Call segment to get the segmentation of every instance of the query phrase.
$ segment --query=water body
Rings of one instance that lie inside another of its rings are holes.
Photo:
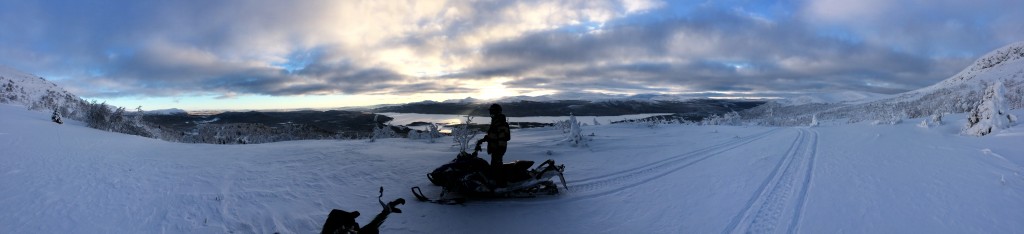
[[[424,122],[441,124],[446,125],[460,124],[466,121],[466,116],[462,115],[438,114],[399,113],[398,113],[388,112],[386,113],[377,113],[394,118],[391,123],[393,125],[408,125],[415,122]],[[649,113],[645,114],[637,114],[613,116],[576,116],[578,122],[592,125],[595,121],[603,125],[616,121],[645,118],[653,116],[666,115],[670,115],[670,113]],[[553,123],[559,121],[568,120],[570,116],[528,116],[526,117],[509,117],[509,122]],[[485,124],[490,123],[490,117],[486,116],[473,116],[471,121],[472,123]],[[410,128],[421,130],[426,129],[426,126],[410,126]]]

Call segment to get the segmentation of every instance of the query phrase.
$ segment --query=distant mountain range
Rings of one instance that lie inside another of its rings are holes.
[[[357,135],[371,132],[374,123],[385,123],[393,118],[385,116],[375,116],[375,114],[363,112],[334,110],[320,111],[307,110],[302,111],[267,112],[261,111],[233,112],[225,112],[209,115],[194,115],[183,112],[155,112],[147,113],[145,119],[150,122],[182,131],[188,131],[200,125],[237,124],[261,124],[266,126],[293,125],[304,125],[316,130],[336,134]]]
[[[563,100],[535,101],[521,100],[498,102],[503,108],[505,115],[511,117],[540,116],[567,116],[571,114],[583,116],[610,116],[649,113],[673,113],[695,119],[699,119],[707,116],[748,109],[765,103],[765,101],[755,100],[730,100],[708,99],[695,99],[679,101],[658,101],[630,99],[596,101],[580,100]],[[442,114],[488,116],[487,110],[492,103],[475,101],[469,102],[437,102],[427,101],[391,106],[381,107],[373,109],[374,112],[383,113],[391,112],[402,113]]]

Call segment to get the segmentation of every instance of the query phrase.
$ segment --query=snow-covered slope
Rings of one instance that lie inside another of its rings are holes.
[[[990,85],[1003,84],[1005,107],[1011,109],[1024,109],[1024,42],[1017,42],[991,52],[980,58],[959,73],[934,85],[908,92],[887,97],[876,97],[876,100],[841,103],[831,102],[810,102],[798,105],[787,105],[781,101],[750,109],[741,114],[746,120],[756,123],[771,125],[805,125],[811,122],[813,118],[826,121],[837,121],[844,123],[867,121],[893,123],[906,119],[953,113],[965,113],[977,107],[983,100],[985,91]]]
[[[890,98],[868,103],[854,107],[869,109],[873,106],[886,105],[892,107],[896,110],[903,110],[906,117],[913,118],[935,114],[968,112],[979,104],[984,96],[985,89],[992,85],[1000,84],[1004,86],[1006,107],[1012,109],[1019,109],[1024,108],[1024,41],[1008,45],[993,51],[980,58],[959,73],[934,85],[917,90],[912,91]]]
[[[912,124],[876,125],[858,124],[805,128],[662,125],[654,128],[632,125],[584,126],[583,135],[594,135],[586,148],[554,143],[565,137],[560,129],[527,129],[514,131],[505,160],[554,160],[565,165],[569,189],[556,197],[477,201],[458,207],[415,202],[408,189],[420,185],[425,193],[435,197],[441,191],[424,178],[426,173],[456,156],[449,144],[403,139],[380,139],[373,143],[365,141],[296,141],[254,145],[181,144],[90,129],[73,120],[61,126],[50,122],[48,113],[28,111],[22,106],[0,105],[0,173],[0,225],[5,233],[317,233],[331,208],[362,212],[357,221],[364,225],[378,212],[377,187],[384,186],[384,199],[404,198],[411,201],[384,223],[382,233],[764,233],[777,232],[826,233],[1014,233],[1024,229],[1024,147],[1024,129],[1018,126],[985,138],[955,135],[960,126],[918,127]],[[948,121],[963,121],[963,115],[950,115]]]
[[[1024,79],[1024,77],[1020,77],[1020,71],[1024,69],[1024,41],[1013,43],[988,53],[977,60],[971,65],[952,77],[936,84],[916,91],[919,93],[926,93],[947,88],[955,88],[963,85],[972,86],[976,86],[1001,80],[1007,80],[1017,78],[1017,80]]]
[[[81,118],[79,110],[86,102],[77,96],[67,91],[63,88],[41,77],[22,72],[2,65],[0,65],[0,103],[9,103],[22,105],[34,110],[41,110],[48,111],[56,109],[60,111],[64,115],[73,118]]]

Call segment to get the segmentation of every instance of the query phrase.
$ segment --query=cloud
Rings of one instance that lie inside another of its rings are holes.
[[[0,6],[0,62],[44,75],[67,77],[64,81],[81,95],[95,97],[212,95],[227,98],[246,95],[280,96],[342,94],[478,93],[484,82],[503,82],[508,89],[526,92],[533,90],[576,92],[599,90],[628,93],[665,92],[736,91],[765,92],[844,89],[892,93],[922,87],[948,77],[984,52],[1024,37],[1024,15],[1015,13],[1022,3],[1001,1],[970,2],[943,0],[921,4],[914,1],[793,1],[737,5],[732,1],[702,2],[638,0],[416,1],[300,1],[296,2],[208,1],[8,1]]]
[[[1024,14],[1019,14],[1019,9],[1024,9],[1024,2],[991,0],[973,1],[942,0],[930,1],[898,0],[894,1],[876,0],[854,1],[828,0],[807,1],[798,11],[800,19],[818,28],[835,28],[848,31],[869,43],[888,46],[913,53],[937,56],[976,56],[1024,38],[1024,28],[1019,26],[1024,19]]]
[[[543,78],[544,88],[559,90],[572,90],[603,89],[613,86],[640,92],[665,91],[741,90],[812,90],[849,89],[890,93],[919,87],[935,82],[938,77],[950,71],[934,67],[931,58],[895,51],[889,48],[819,36],[812,28],[799,21],[783,21],[771,22],[736,11],[709,9],[703,9],[702,13],[686,18],[677,18],[641,25],[626,24],[606,28],[604,32],[595,34],[570,32],[555,30],[534,33],[515,39],[489,45],[483,50],[485,64],[459,75],[469,77],[505,76],[516,77],[528,77],[516,82],[506,83],[515,87],[537,87],[533,84]],[[887,81],[888,87],[879,87],[868,80]]]
[[[221,94],[228,96],[243,94],[278,95],[386,93],[411,91],[422,92],[467,91],[472,89],[443,87],[453,82],[440,77],[436,80],[417,80],[411,77],[431,77],[473,66],[480,46],[518,37],[527,32],[549,30],[582,22],[601,22],[657,7],[660,3],[649,1],[539,1],[449,2],[336,1],[319,2],[183,1],[157,2],[120,1],[88,2],[11,2],[2,4],[0,29],[6,32],[24,32],[0,35],[0,41],[17,48],[0,50],[4,57],[32,55],[43,63],[19,62],[15,66],[73,76],[71,83],[86,96],[170,96],[196,94]],[[318,51],[315,61],[296,62],[294,54],[306,51]],[[295,67],[281,67],[284,63]]]

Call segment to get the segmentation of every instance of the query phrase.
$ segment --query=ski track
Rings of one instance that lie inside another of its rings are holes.
[[[798,231],[798,226],[804,208],[807,195],[812,179],[818,141],[817,132],[809,129],[798,129],[799,133],[785,155],[747,203],[746,207],[732,220],[723,233],[769,233],[784,232],[793,233]],[[790,217],[788,225],[784,223],[788,215]],[[776,230],[781,227],[787,230]]]
[[[602,176],[572,182],[567,191],[572,194],[578,199],[597,197],[627,188],[639,185],[672,173],[719,154],[739,147],[755,141],[777,132],[781,128],[776,128],[767,131],[730,141],[714,145],[664,159],[638,167]],[[624,186],[618,187],[615,185],[627,184]]]
[[[568,188],[564,190],[569,196],[534,197],[528,200],[475,201],[474,204],[506,204],[513,203],[522,205],[529,204],[544,204],[594,198],[599,197],[639,185],[670,174],[727,151],[737,148],[768,136],[785,128],[774,128],[766,131],[681,154],[633,168],[605,175],[573,181],[567,181]],[[624,186],[615,186],[621,184],[627,184]]]

